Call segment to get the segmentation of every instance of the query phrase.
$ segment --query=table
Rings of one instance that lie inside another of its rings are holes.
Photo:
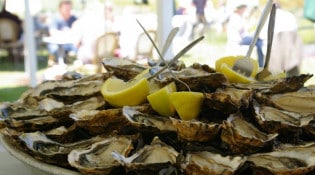
[[[51,36],[43,37],[43,42],[47,43],[56,44],[58,45],[58,64],[63,65],[64,65],[64,58],[65,52],[62,46],[62,45],[69,44],[73,44],[75,40],[75,38],[73,36],[69,35],[58,35],[54,36]]]
[[[0,154],[0,174],[3,175],[34,175],[32,171],[23,164],[23,163],[12,156],[2,148],[1,143],[0,145],[1,149]]]

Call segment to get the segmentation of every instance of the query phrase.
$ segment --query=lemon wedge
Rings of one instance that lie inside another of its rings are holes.
[[[174,92],[170,93],[169,97],[171,102],[179,116],[182,120],[191,120],[198,117],[199,113],[200,113],[204,98],[204,96],[202,93],[198,92],[181,91],[179,92]]]
[[[278,79],[285,78],[286,77],[286,73],[284,72],[276,74],[272,74],[268,76],[263,79],[265,81],[269,81]]]
[[[154,110],[158,113],[163,116],[173,116],[175,112],[175,110],[169,99],[169,94],[172,92],[176,92],[176,86],[174,82],[173,82],[169,84],[160,89],[153,93],[147,96],[147,99]]]
[[[238,56],[229,56],[223,57],[219,59],[215,62],[215,67],[216,71],[223,73],[222,72],[222,65],[225,64],[229,67],[232,68],[236,60],[237,60],[244,57],[245,56],[240,55]],[[250,59],[253,64],[253,71],[251,75],[249,75],[253,78],[254,78],[258,71],[258,64],[257,60],[250,58]]]
[[[138,105],[146,101],[146,98],[149,93],[149,84],[146,78],[136,79],[134,79],[131,81],[126,82],[120,79],[116,78],[108,78],[104,83],[101,88],[101,92],[105,100],[106,101],[111,105],[115,107],[132,106]]]
[[[249,83],[253,81],[255,80],[251,77],[248,77],[244,75],[233,70],[231,70],[233,69],[226,64],[224,62],[221,66],[221,73],[223,73],[228,80],[229,82],[234,83]]]

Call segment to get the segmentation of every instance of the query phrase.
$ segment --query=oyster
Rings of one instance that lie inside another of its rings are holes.
[[[307,126],[313,120],[313,116],[311,115],[305,115],[305,116],[298,113],[290,112],[267,106],[256,106],[255,108],[256,114],[255,116],[258,123],[265,132],[270,133],[283,133],[286,135],[290,135],[286,132],[290,132],[297,133],[303,127]]]
[[[305,115],[310,114],[315,114],[315,90],[313,89],[301,89],[300,91],[287,93],[274,95],[270,97],[270,100],[275,107],[285,110],[298,113]]]
[[[75,149],[70,152],[68,156],[68,161],[70,165],[78,169],[81,173],[86,174],[102,174],[104,175],[109,174],[116,168],[120,166],[120,164],[117,160],[112,157],[112,152],[116,152],[116,153],[127,157],[133,148],[133,138],[125,136],[115,136],[113,137],[107,138],[102,141],[98,142],[92,144],[90,148],[86,149]]]
[[[313,75],[311,74],[301,74],[298,76],[287,77],[285,78],[273,80],[266,82],[262,82],[260,81],[249,84],[233,84],[234,87],[244,89],[250,89],[261,92],[261,93],[266,94],[274,94],[290,92],[296,91],[303,87],[305,82],[310,79]]]
[[[207,142],[212,140],[216,138],[219,134],[220,128],[221,130],[221,125],[217,123],[205,123],[198,121],[186,121],[178,119],[172,118],[170,118],[175,128],[176,128],[177,134],[180,140],[191,141],[203,142]]]
[[[145,172],[149,174],[155,174],[163,169],[167,168],[172,165],[176,165],[176,160],[179,154],[174,148],[169,146],[163,142],[158,139],[160,138],[156,137],[152,141],[151,145],[147,145],[129,157],[126,157],[116,152],[111,153],[117,161],[118,160],[122,166],[123,165],[128,171],[141,172]]]
[[[172,122],[169,118],[161,116],[156,116],[138,111],[136,107],[134,107],[124,106],[122,110],[123,114],[128,120],[131,124],[133,126],[141,131],[142,130],[147,130],[151,132],[161,132],[159,133],[168,132],[175,132],[176,130],[172,123]]]
[[[93,135],[102,134],[106,134],[104,133],[110,134],[115,130],[120,130],[120,128],[124,127],[128,124],[128,120],[122,115],[122,111],[120,107],[115,109],[99,110],[82,110],[75,113],[71,113],[69,117],[73,119],[78,126],[85,129],[89,134]]]
[[[305,145],[301,145],[288,147],[268,153],[253,154],[247,157],[247,161],[252,164],[251,168],[254,174],[264,174],[281,175],[285,174],[296,175],[307,174],[314,171],[315,167],[315,144],[307,144]]]
[[[191,67],[190,67],[177,71],[173,71],[172,73],[168,72],[163,72],[163,73],[159,75],[164,78],[163,79],[159,80],[165,84],[171,83],[170,82],[174,81],[173,73],[178,79],[183,82],[176,81],[175,80],[176,86],[178,91],[183,91],[187,90],[187,88],[182,82],[187,84],[192,91],[205,91],[203,90],[209,91],[213,91],[227,82],[227,80],[223,74],[219,73],[210,73],[201,69],[195,69]]]
[[[141,72],[147,68],[147,67],[144,66],[133,61],[129,59],[123,59],[125,58],[120,59],[114,58],[109,58],[107,59],[103,59],[102,63],[106,71],[111,73],[115,76],[122,79],[127,80],[131,79]]]
[[[231,175],[235,174],[238,169],[245,163],[246,159],[245,157],[235,156],[223,156],[220,154],[213,153],[205,151],[201,151],[203,152],[199,152],[189,153],[187,154],[185,159],[185,163],[181,164],[181,167],[186,175],[208,175],[212,174],[214,175],[218,174],[223,175],[221,174],[227,175]]]
[[[24,133],[19,136],[19,140],[24,144],[29,151],[30,149],[30,154],[34,155],[36,159],[38,159],[45,162],[54,164],[59,165],[63,167],[69,167],[68,161],[67,160],[67,156],[73,149],[82,148],[88,147],[93,143],[103,140],[104,138],[100,136],[97,136],[89,139],[71,143],[67,144],[62,144],[58,142],[52,140],[48,138],[47,137],[44,133],[40,132],[36,131],[38,132],[28,133]]]
[[[103,74],[97,74],[83,77],[79,79],[73,80],[62,80],[50,81],[46,81],[40,84],[34,88],[29,90],[22,94],[21,98],[16,102],[23,104],[24,107],[31,108],[37,108],[39,100],[47,97],[47,95],[58,97],[64,100],[68,99],[70,101],[69,96],[72,96],[72,100],[76,100],[80,97],[84,97],[84,95],[94,95],[100,92],[96,90],[100,88],[103,81],[112,75],[108,73]],[[89,89],[84,89],[81,87],[89,87]],[[65,98],[62,98],[62,94],[65,95]],[[71,91],[72,87],[77,87],[72,90]],[[88,84],[92,81],[91,85]],[[60,91],[60,93],[56,92]]]
[[[249,123],[240,117],[241,116],[233,115],[235,116],[230,116],[227,121],[224,121],[222,125],[221,140],[228,145],[228,146],[232,153],[247,154],[251,154],[261,150],[262,149],[272,145],[272,141],[279,135],[277,133],[271,134],[267,134],[263,132],[256,128],[253,124]]]
[[[239,111],[241,107],[247,108],[249,105],[251,101],[253,92],[250,90],[245,90],[233,88],[227,88],[218,88],[215,92],[211,93],[205,93],[205,98],[204,103],[208,108],[212,108],[216,110],[221,111],[226,114],[228,114],[235,113]]]

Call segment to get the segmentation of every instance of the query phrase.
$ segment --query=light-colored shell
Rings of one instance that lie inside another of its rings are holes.
[[[172,118],[170,118],[175,128],[176,128],[177,134],[180,140],[190,141],[207,142],[212,140],[217,137],[221,128],[221,125],[217,123],[204,123],[200,121],[186,121],[178,119]]]
[[[315,146],[313,142],[312,144],[300,145],[287,147],[280,150],[275,151],[266,153],[255,154],[248,156],[247,160],[253,164],[252,168],[255,174],[265,174],[282,175],[286,174],[295,175],[307,174],[315,169]]]
[[[158,137],[155,137],[150,145],[147,145],[129,157],[126,157],[116,152],[112,154],[116,160],[117,160],[124,166],[129,170],[133,170],[137,171],[142,170],[150,170],[154,172],[158,172],[161,169],[168,167],[169,165],[173,165],[176,163],[176,159],[179,154],[174,148],[160,141]]]
[[[254,153],[267,146],[271,143],[271,141],[275,139],[276,138],[278,134],[277,133],[273,134],[267,134],[263,132],[258,129],[253,125],[244,120],[239,116],[230,116],[227,121],[224,121],[222,126],[221,139],[223,142],[227,144],[232,153],[234,153],[249,154]]]
[[[218,154],[204,151],[202,152],[189,153],[186,155],[185,162],[181,166],[185,174],[190,175],[214,175],[218,174],[223,175],[232,175],[245,163],[246,159],[245,157],[235,156],[236,157],[230,156],[223,156],[220,154]]]
[[[113,158],[112,152],[115,152],[125,156],[127,156],[133,148],[132,139],[124,136],[119,136],[121,137],[116,137],[108,138],[102,141],[92,144],[89,149],[75,149],[70,152],[68,156],[68,161],[70,165],[76,168],[81,172],[85,174],[101,174],[105,175],[110,173],[112,170],[120,165],[118,161]]]

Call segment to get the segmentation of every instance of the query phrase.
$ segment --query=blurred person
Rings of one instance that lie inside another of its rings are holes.
[[[73,5],[71,0],[61,0],[59,3],[58,7],[58,11],[59,13],[55,16],[53,18],[50,25],[49,26],[49,35],[52,36],[62,37],[62,36],[66,37],[70,37],[71,36],[71,32],[72,24],[77,20],[76,16],[72,14],[72,9]],[[62,50],[67,54],[76,54],[77,49],[76,49],[75,45],[69,42],[68,44],[64,44],[58,45],[59,44],[50,43],[47,45],[50,55],[49,60],[49,64],[55,64],[52,62],[55,62],[59,55],[58,54],[60,48],[58,47],[62,47]]]
[[[243,3],[241,3],[236,5],[234,11],[230,16],[227,23],[227,32],[228,48],[228,52],[232,52],[240,48],[237,46],[244,45],[250,45],[253,39],[253,37],[249,32],[249,24],[247,18],[245,17],[245,13],[247,9],[247,4]],[[262,47],[263,45],[263,40],[260,38],[258,38],[256,43],[255,44],[257,50],[258,60],[259,67],[263,67],[264,61],[264,55]]]
[[[77,48],[77,60],[84,64],[89,64],[93,63],[93,59],[95,58],[95,49],[96,41],[99,37],[107,32],[115,32],[114,23],[113,7],[112,3],[106,3],[103,9],[98,9],[98,7],[102,7],[103,5],[99,3],[95,3],[90,0],[85,10],[83,15],[78,20],[74,22],[73,26],[73,30],[76,40],[75,44]]]
[[[301,39],[297,32],[298,28],[297,21],[294,15],[290,12],[281,8],[279,2],[276,3],[277,6],[275,23],[274,36],[272,48],[271,53],[270,62],[273,62],[269,66],[270,71],[275,72],[280,72],[285,71],[287,76],[292,76],[300,74],[300,66],[302,61],[303,55],[303,44]]]
[[[196,20],[192,27],[191,39],[194,39],[195,35],[194,37],[196,31],[195,31],[198,26],[201,25],[202,25],[202,27],[200,31],[200,35],[203,35],[205,31],[205,29],[208,24],[205,14],[205,9],[207,5],[207,0],[192,0],[192,4],[195,8],[195,10]]]

